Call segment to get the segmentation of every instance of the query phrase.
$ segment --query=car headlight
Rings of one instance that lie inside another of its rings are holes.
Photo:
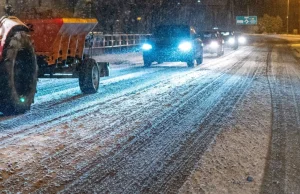
[[[182,51],[187,52],[191,50],[192,48],[192,44],[189,42],[183,42],[179,44],[178,48]]]
[[[228,43],[232,45],[235,44],[235,39],[231,37],[230,39],[229,37]]]
[[[151,44],[147,43],[145,43],[142,45],[142,49],[146,51],[151,50],[153,48]]]
[[[218,48],[219,47],[219,43],[215,41],[213,41],[210,43],[210,47],[214,48]]]
[[[238,38],[238,42],[241,44],[245,44],[246,42],[246,38],[242,36]]]

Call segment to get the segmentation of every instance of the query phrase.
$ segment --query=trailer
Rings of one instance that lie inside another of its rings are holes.
[[[79,86],[82,92],[86,94],[97,93],[99,86],[100,77],[109,76],[109,64],[105,62],[97,62],[91,57],[92,53],[92,48],[89,49],[89,53],[84,53],[84,48],[86,35],[94,28],[97,23],[97,19],[65,18],[23,20],[22,22],[16,17],[8,16],[10,17],[3,17],[0,21],[0,37],[1,41],[0,50],[0,112],[6,115],[18,114],[26,112],[34,101],[34,96],[36,92],[37,79],[46,77],[53,78],[67,78],[71,77],[79,79]]]

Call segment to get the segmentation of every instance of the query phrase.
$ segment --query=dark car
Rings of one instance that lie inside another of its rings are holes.
[[[233,31],[220,31],[221,34],[225,42],[225,46],[226,45],[234,50],[238,49],[239,45],[238,37],[236,33]]]
[[[224,41],[221,35],[218,31],[212,30],[214,31],[202,31],[200,32],[200,36],[203,42],[204,46],[204,52],[210,53],[212,54],[216,53],[218,57],[224,54]]]
[[[143,52],[144,66],[148,67],[151,66],[152,62],[162,63],[165,62],[173,62],[178,61],[187,62],[188,67],[192,67],[203,62],[203,45],[201,40],[193,28],[187,25],[165,25],[159,26],[154,30],[153,36],[142,45]]]

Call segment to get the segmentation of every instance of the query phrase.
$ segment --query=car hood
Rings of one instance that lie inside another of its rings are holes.
[[[231,36],[223,36],[223,38],[226,42],[227,41],[231,38],[235,38],[236,37],[229,35]]]
[[[209,44],[213,41],[219,41],[216,39],[204,39],[202,40],[203,44]]]

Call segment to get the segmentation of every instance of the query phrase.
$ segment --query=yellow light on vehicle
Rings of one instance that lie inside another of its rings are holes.
[[[137,17],[138,22],[139,21],[143,19],[141,17]]]

